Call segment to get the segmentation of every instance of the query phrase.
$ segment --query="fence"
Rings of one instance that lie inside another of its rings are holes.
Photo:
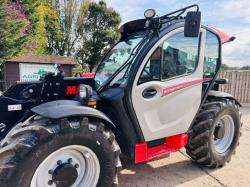
[[[250,103],[250,71],[221,71],[218,78],[225,78],[229,80],[229,84],[223,85],[220,86],[220,90],[224,92],[226,92],[232,94],[236,99],[242,103]],[[7,83],[0,80],[0,91],[2,91],[4,90],[3,86],[6,85],[10,86],[10,85],[14,83],[15,82],[9,82]]]
[[[222,73],[221,71],[218,78],[225,78],[229,80],[229,84],[223,85],[220,86],[220,90],[224,92],[226,92],[232,94],[239,102],[244,103],[250,103],[250,71],[223,71]]]

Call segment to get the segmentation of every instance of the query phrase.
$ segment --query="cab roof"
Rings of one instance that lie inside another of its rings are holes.
[[[148,30],[150,30],[150,28],[145,27],[146,21],[148,20],[144,19],[137,19],[139,20],[134,20],[126,23],[121,26],[118,31],[121,33],[123,39],[130,35],[135,33],[142,32]],[[212,26],[207,26],[207,28],[208,28],[219,35],[220,39],[221,39],[221,43],[224,44],[235,40],[235,37],[227,33],[226,32]],[[179,19],[184,21],[184,18]]]

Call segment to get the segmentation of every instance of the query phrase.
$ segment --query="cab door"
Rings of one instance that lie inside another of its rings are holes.
[[[204,49],[205,45],[206,31],[202,28],[199,37],[184,37],[184,28],[179,28],[169,33],[159,40],[147,55],[143,61],[133,84],[132,93],[132,101],[135,112],[145,139],[147,141],[154,140],[187,132],[188,129],[198,110],[201,103],[202,92],[203,74]]]

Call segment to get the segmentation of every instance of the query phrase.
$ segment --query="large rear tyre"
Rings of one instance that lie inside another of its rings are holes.
[[[117,171],[121,164],[119,157],[120,149],[116,142],[114,134],[106,128],[103,123],[96,119],[86,118],[78,118],[64,119],[55,121],[37,116],[31,118],[24,123],[15,127],[1,143],[0,156],[0,186],[8,187],[12,186],[25,187],[46,187],[50,186],[55,187],[63,187],[67,186],[78,187],[93,187],[97,186],[106,187],[117,185]]]
[[[207,166],[215,168],[224,166],[226,162],[229,162],[233,153],[234,153],[236,148],[239,143],[240,130],[241,126],[240,117],[239,107],[234,100],[230,99],[220,98],[213,98],[209,97],[198,115],[189,135],[189,142],[186,148],[187,154],[196,162],[201,165]]]

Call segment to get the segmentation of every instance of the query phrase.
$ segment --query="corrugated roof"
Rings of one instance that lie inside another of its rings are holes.
[[[60,64],[73,65],[77,64],[76,60],[72,57],[68,57],[52,55],[26,55],[28,56],[24,56],[16,57],[7,61],[8,62],[12,62],[27,63],[31,63],[48,64]]]

